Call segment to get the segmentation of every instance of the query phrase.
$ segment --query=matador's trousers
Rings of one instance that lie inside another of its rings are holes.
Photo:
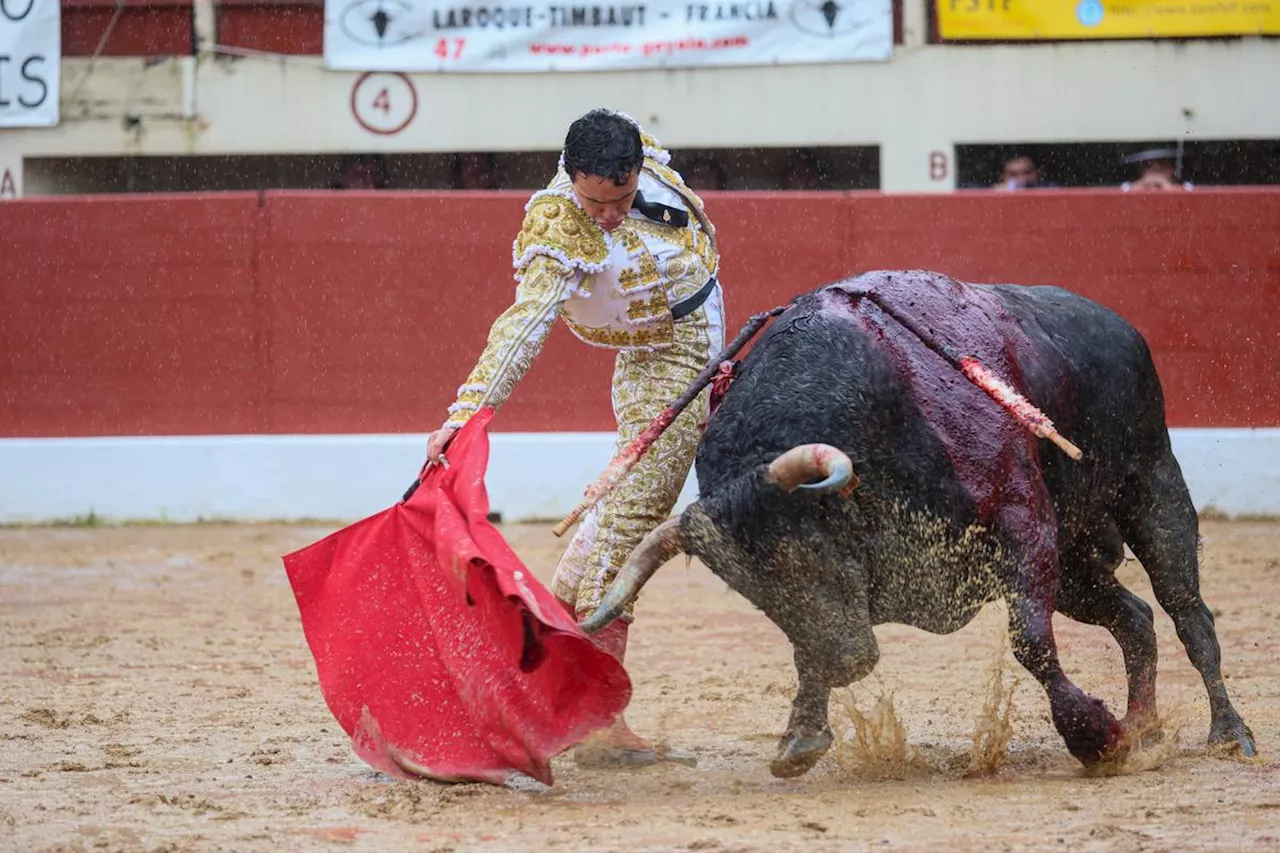
[[[708,415],[709,389],[705,390],[680,414],[612,492],[586,513],[559,563],[552,580],[552,592],[581,615],[595,610],[627,558],[649,532],[669,517],[691,469],[700,435],[699,427]],[[653,350],[624,350],[617,356],[612,384],[612,404],[618,428],[615,456],[682,394],[724,345],[722,296],[719,287],[698,310],[675,323],[674,346]],[[634,619],[634,601],[621,618],[628,623]]]

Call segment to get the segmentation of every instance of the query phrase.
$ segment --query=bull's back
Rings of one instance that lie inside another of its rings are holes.
[[[1108,308],[1079,295],[1057,287],[1002,285],[990,287],[1000,296],[1032,345],[1032,352],[1019,356],[1023,386],[1027,395],[1084,454],[1083,460],[1073,461],[1045,441],[1039,451],[1043,476],[1065,523],[1085,528],[1095,525],[1129,478],[1144,476],[1171,453],[1160,380],[1144,338],[1129,322]]]
[[[846,317],[831,313],[816,292],[799,296],[794,305],[763,333],[739,366],[729,390],[707,424],[695,458],[700,489],[713,491],[751,474],[795,446],[816,443],[830,444],[848,453],[863,480],[858,497],[874,492],[928,501],[926,493],[947,489],[945,457],[921,416],[905,381],[896,369]],[[808,504],[804,500],[783,501],[784,512]]]
[[[1072,426],[1082,438],[1093,438],[1103,442],[1098,451],[1139,452],[1150,450],[1150,441],[1167,440],[1163,392],[1147,343],[1135,327],[1111,309],[1065,289],[1049,286],[996,285],[989,288],[998,294],[1033,346],[1033,354],[1019,357],[1025,387],[1036,399],[1044,401],[1042,408],[1061,427]]]
[[[835,310],[819,291],[804,295],[765,332],[742,363],[727,395],[709,423],[698,452],[698,478],[716,481],[736,478],[796,445],[819,442],[835,445],[850,455],[858,471],[871,476],[864,481],[868,491],[874,489],[917,506],[938,505],[964,509],[970,501],[948,455],[920,407],[911,382],[877,342],[854,323],[848,313]]]

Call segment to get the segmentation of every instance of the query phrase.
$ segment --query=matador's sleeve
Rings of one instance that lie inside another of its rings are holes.
[[[447,413],[446,428],[461,428],[480,407],[500,408],[543,347],[563,303],[574,294],[586,274],[603,269],[607,251],[603,234],[574,201],[555,193],[539,193],[530,201],[522,228],[513,247],[517,284],[514,302],[492,323],[485,348]]]

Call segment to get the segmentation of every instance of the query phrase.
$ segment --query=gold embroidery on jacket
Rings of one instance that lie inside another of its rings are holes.
[[[640,219],[632,219],[626,224],[637,232],[692,252],[696,252],[710,273],[714,275],[718,264],[718,257],[711,240],[703,230],[690,228],[678,228]]]
[[[646,299],[639,299],[630,302],[627,310],[628,318],[634,321],[642,321],[660,318],[669,309],[665,293],[658,291]]]
[[[700,220],[705,220],[705,205],[702,199],[690,188],[685,183],[680,174],[668,166],[652,160],[646,160],[643,167],[648,170],[676,189],[678,195],[683,196],[687,202],[692,203],[697,210],[690,212],[697,215]],[[714,227],[711,231],[714,235]]]
[[[611,328],[601,328],[572,325],[573,332],[584,342],[598,346],[623,349],[630,348],[655,348],[667,346],[672,342],[673,324],[669,316],[634,331]]]
[[[544,256],[535,256],[520,276],[514,302],[492,323],[485,348],[449,411],[446,426],[460,427],[481,407],[487,405],[497,408],[509,397],[517,381],[526,373],[537,354],[541,351],[562,304],[569,296],[579,275],[554,259]]]
[[[591,271],[600,269],[608,254],[607,245],[602,231],[572,199],[557,193],[550,193],[532,198],[513,248],[514,262],[521,269],[534,256],[540,254],[555,257],[568,265]]]
[[[628,254],[628,267],[620,272],[618,278],[620,289],[625,293],[653,288],[661,282],[661,274],[656,261],[641,237],[630,226],[629,221],[614,231],[616,240],[622,243]]]

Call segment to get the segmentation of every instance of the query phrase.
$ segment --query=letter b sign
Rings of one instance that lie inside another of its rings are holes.
[[[929,175],[931,181],[942,181],[947,179],[949,172],[948,156],[944,151],[935,151],[930,152],[929,159]]]

